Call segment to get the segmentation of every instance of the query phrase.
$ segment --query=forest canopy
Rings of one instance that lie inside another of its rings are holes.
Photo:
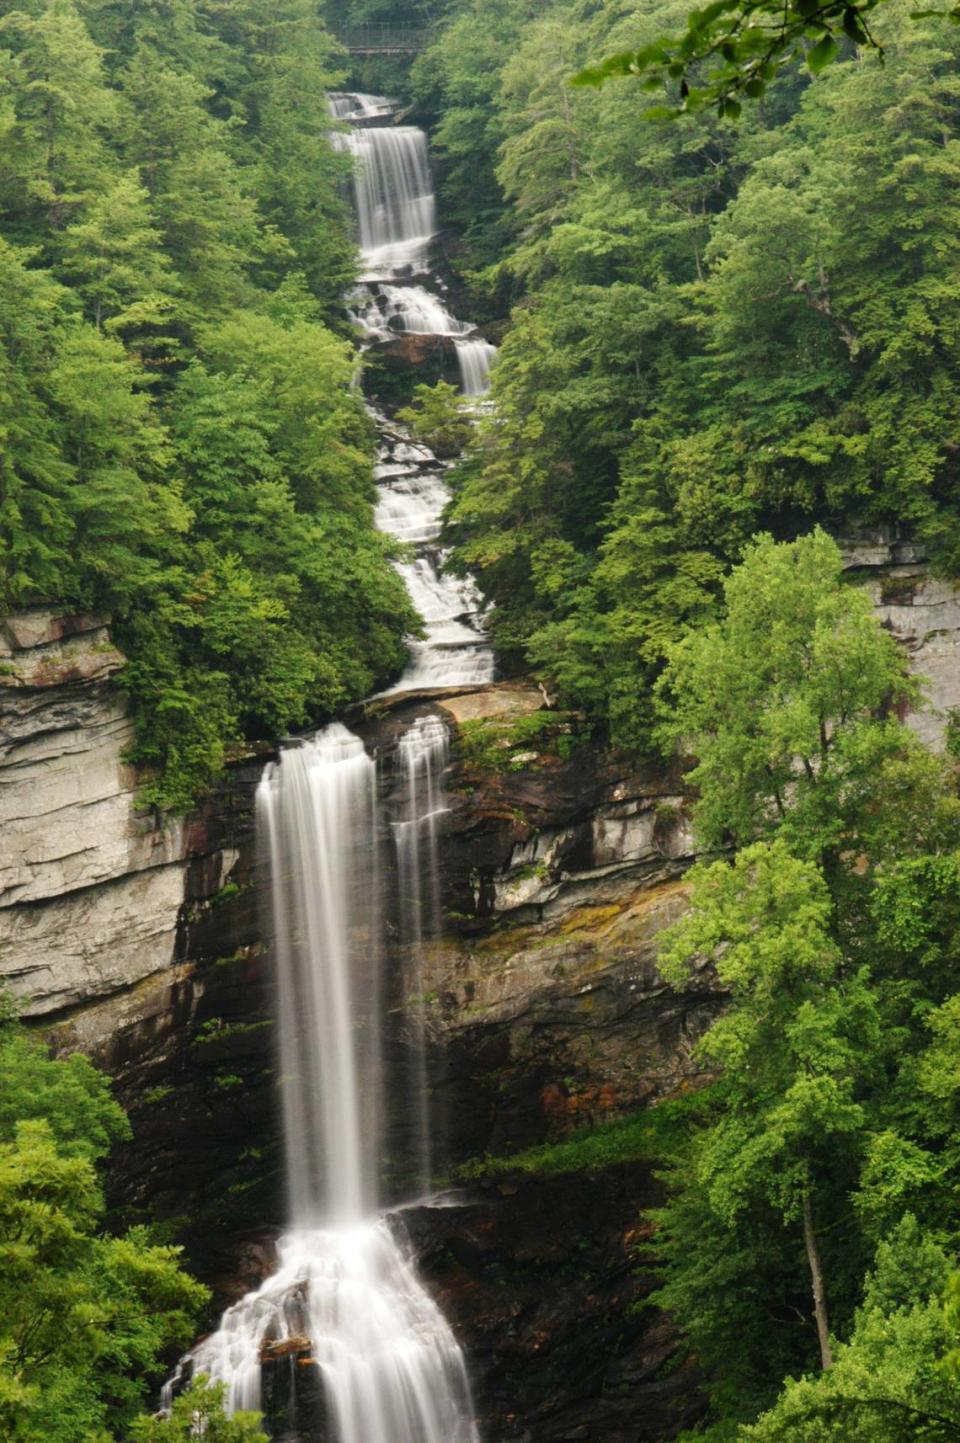
[[[954,574],[960,561],[956,499],[958,167],[960,163],[959,27],[934,17],[916,21],[901,0],[877,7],[887,64],[850,50],[818,78],[793,66],[737,122],[707,111],[666,123],[644,120],[659,98],[627,83],[576,89],[569,78],[594,54],[663,34],[687,14],[686,3],[527,6],[479,0],[460,7],[413,72],[422,114],[433,121],[442,204],[467,236],[462,264],[512,316],[494,373],[495,417],[485,423],[460,473],[449,524],[459,567],[474,570],[494,606],[492,629],[507,664],[535,669],[562,704],[580,707],[620,744],[642,750],[652,747],[651,690],[670,643],[715,614],[723,574],[760,530],[787,539],[820,524],[836,536],[881,532],[909,536],[942,572]]]
[[[460,268],[510,320],[493,374],[493,405],[457,471],[447,526],[456,566],[479,576],[501,657],[628,752],[667,754],[686,769],[702,863],[690,874],[692,911],[665,935],[658,965],[676,989],[716,976],[729,1001],[695,1049],[710,1083],[695,1097],[660,1105],[655,1129],[637,1122],[641,1158],[659,1153],[667,1201],[647,1215],[642,1263],[663,1267],[659,1294],[706,1376],[710,1410],[688,1437],[711,1443],[949,1440],[960,1429],[956,1109],[958,804],[955,760],[931,754],[900,719],[925,693],[848,568],[858,543],[903,544],[948,579],[960,573],[957,472],[960,27],[892,0],[870,12],[885,64],[849,29],[829,67],[792,54],[743,107],[705,104],[739,56],[692,66],[702,104],[681,109],[680,71],[642,83],[570,84],[600,56],[642,52],[687,25],[687,3],[463,0],[413,70],[420,113],[432,123],[443,206],[465,236]],[[529,1153],[530,1170],[547,1169],[564,1146],[591,1166],[591,1136]],[[710,7],[717,29],[750,7]]]
[[[373,530],[372,434],[353,382],[357,361],[340,309],[355,263],[345,183],[349,162],[331,146],[326,90],[342,78],[344,58],[311,0],[256,0],[230,7],[194,0],[133,7],[108,0],[42,0],[3,8],[0,24],[0,400],[0,603],[6,609],[41,603],[111,614],[116,639],[130,659],[123,676],[137,725],[136,760],[145,767],[144,801],[185,808],[218,773],[231,747],[283,731],[367,694],[403,664],[403,634],[417,625],[383,539]]]
[[[232,752],[333,713],[396,675],[418,620],[373,517],[373,438],[342,298],[356,275],[346,155],[332,143],[326,93],[349,75],[334,30],[356,22],[430,24],[429,46],[399,80],[416,119],[430,128],[449,266],[501,340],[490,403],[467,416],[451,386],[419,386],[399,420],[456,465],[446,531],[453,567],[478,578],[503,669],[535,675],[548,701],[626,753],[668,755],[686,772],[700,862],[689,874],[691,908],[663,937],[658,966],[676,991],[709,970],[728,1000],[692,1044],[707,1085],[657,1117],[664,1201],[643,1220],[661,1271],[659,1294],[705,1378],[704,1443],[905,1443],[960,1433],[958,821],[956,757],[929,752],[901,718],[925,693],[845,564],[858,542],[901,543],[943,577],[960,575],[960,27],[899,0],[788,0],[771,31],[769,0],[730,0],[690,15],[689,0],[235,0],[26,0],[0,8],[0,606],[106,613],[121,649],[146,805],[186,810],[220,774]],[[56,1061],[0,1007],[0,1432],[13,1443],[187,1442],[260,1443],[260,1424],[197,1383],[164,1418],[142,1413],[165,1359],[187,1344],[208,1294],[182,1271],[178,1252],[141,1228],[117,1236],[106,1229],[102,1163],[128,1125],[104,1081],[83,1058]],[[572,83],[642,71],[653,85]]]

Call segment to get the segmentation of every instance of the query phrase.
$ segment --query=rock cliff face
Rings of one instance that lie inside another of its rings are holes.
[[[638,1164],[606,1168],[602,1174],[541,1179],[519,1177],[489,1185],[457,1208],[407,1211],[400,1223],[411,1236],[423,1272],[468,1352],[483,1443],[663,1443],[696,1421],[704,1409],[697,1370],[666,1319],[645,1303],[658,1280],[639,1214],[659,1199],[648,1168]]]
[[[444,1137],[444,1119],[456,1119],[446,1132],[452,1160],[519,1147],[642,1105],[696,1078],[691,1046],[720,1002],[708,985],[677,995],[664,986],[655,969],[657,935],[684,906],[683,874],[693,859],[692,836],[677,778],[652,771],[638,772],[623,760],[564,735],[563,729],[496,766],[496,753],[481,766],[461,752],[451,776],[451,815],[444,843],[444,892],[451,910],[447,933],[428,950],[425,976],[428,1029],[434,1045],[437,1133]],[[482,707],[504,730],[543,701],[535,689],[505,686],[438,704],[455,723],[470,722]]]
[[[83,1045],[116,1044],[119,1032],[153,1010],[190,965],[252,945],[250,910],[235,924],[230,889],[252,884],[250,796],[258,767],[238,767],[201,818],[162,822],[135,807],[135,776],[123,758],[132,736],[116,677],[123,664],[103,620],[36,609],[5,620],[0,633],[0,976],[20,997],[30,1017],[68,1023]],[[450,929],[430,960],[433,1034],[444,1047],[469,1031],[491,1038],[508,1030],[519,1047],[526,999],[549,1000],[556,1033],[559,1012],[605,1010],[635,957],[622,1001],[656,988],[646,941],[672,906],[671,891],[690,857],[690,839],[679,816],[676,780],[631,775],[615,758],[575,755],[563,763],[533,749],[529,766],[515,756],[498,776],[460,773],[445,878]],[[908,649],[913,667],[928,678],[931,708],[909,719],[925,740],[940,745],[950,712],[960,706],[960,595],[952,584],[931,578],[915,547],[880,532],[844,542],[846,565],[874,592],[880,617]],[[453,723],[528,712],[541,703],[537,692],[518,684],[442,700]],[[366,724],[375,744],[389,752],[391,726],[412,715],[408,707]],[[209,918],[200,917],[213,897],[221,899]]]
[[[407,1208],[393,1218],[394,1229],[413,1247],[420,1270],[466,1351],[482,1443],[665,1443],[702,1416],[703,1404],[698,1370],[664,1316],[646,1303],[658,1279],[639,1211],[656,1203],[659,1192],[644,1164],[610,1166],[600,1174],[541,1179],[517,1176],[478,1189],[451,1206]],[[274,1351],[265,1371],[265,1402],[272,1435],[284,1443],[329,1443],[316,1371],[304,1341],[294,1340],[293,1347]],[[298,1425],[288,1432],[292,1414]]]
[[[0,632],[0,837],[1,976],[23,997],[29,1016],[55,1014],[130,986],[170,965],[184,882],[183,826],[175,823],[159,826],[133,809],[134,775],[122,758],[131,738],[122,696],[111,680],[124,661],[110,641],[105,622],[89,617],[60,617],[38,610],[6,620]]]
[[[127,1214],[191,1218],[186,1237],[197,1250],[239,1225],[239,1201],[249,1189],[269,1190],[275,1177],[269,1135],[257,1160],[247,1157],[249,1132],[260,1129],[261,1096],[243,1084],[269,1071],[262,1034],[269,1030],[253,892],[252,793],[260,766],[237,767],[201,817],[160,823],[135,805],[136,776],[124,758],[133,736],[116,676],[124,663],[102,619],[35,610],[6,619],[0,632],[0,979],[19,999],[26,1016],[47,1028],[57,1048],[86,1050],[111,1071],[133,1120],[136,1139],[116,1156],[117,1199]],[[269,1217],[279,1209],[275,1190],[264,1210]],[[208,1272],[219,1266],[214,1244]]]
[[[951,714],[960,708],[960,586],[955,582],[931,577],[925,554],[915,543],[899,539],[890,529],[879,528],[874,532],[840,540],[847,570],[870,589],[881,621],[907,650],[912,670],[927,680],[927,707],[907,717],[907,722],[928,746],[942,749]]]

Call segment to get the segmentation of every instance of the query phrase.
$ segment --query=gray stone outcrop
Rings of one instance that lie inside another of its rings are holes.
[[[125,759],[133,734],[116,676],[125,663],[102,618],[62,615],[42,607],[6,619],[0,626],[0,979],[21,999],[28,1016],[56,1013],[131,986],[171,965],[184,884],[184,827],[179,820],[160,824],[135,806],[135,773]]]
[[[907,716],[907,723],[927,745],[942,751],[951,712],[960,711],[960,583],[932,576],[924,551],[916,543],[899,539],[890,528],[879,528],[840,540],[845,567],[871,591],[881,621],[907,650],[912,671],[925,679],[926,705]]]

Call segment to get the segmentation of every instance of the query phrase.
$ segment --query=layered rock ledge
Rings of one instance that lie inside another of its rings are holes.
[[[5,620],[0,630],[0,976],[17,992],[29,1016],[50,1015],[112,994],[170,967],[185,878],[184,827],[179,821],[158,822],[135,809],[135,774],[124,758],[133,736],[123,696],[113,680],[125,661],[112,643],[105,620],[86,616],[61,617],[48,610],[36,609]]]

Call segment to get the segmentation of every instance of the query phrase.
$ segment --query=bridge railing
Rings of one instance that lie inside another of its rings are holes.
[[[421,51],[429,42],[429,31],[424,27],[406,23],[392,24],[384,22],[372,22],[366,24],[339,29],[336,33],[337,38],[348,51],[373,53],[380,52]]]

